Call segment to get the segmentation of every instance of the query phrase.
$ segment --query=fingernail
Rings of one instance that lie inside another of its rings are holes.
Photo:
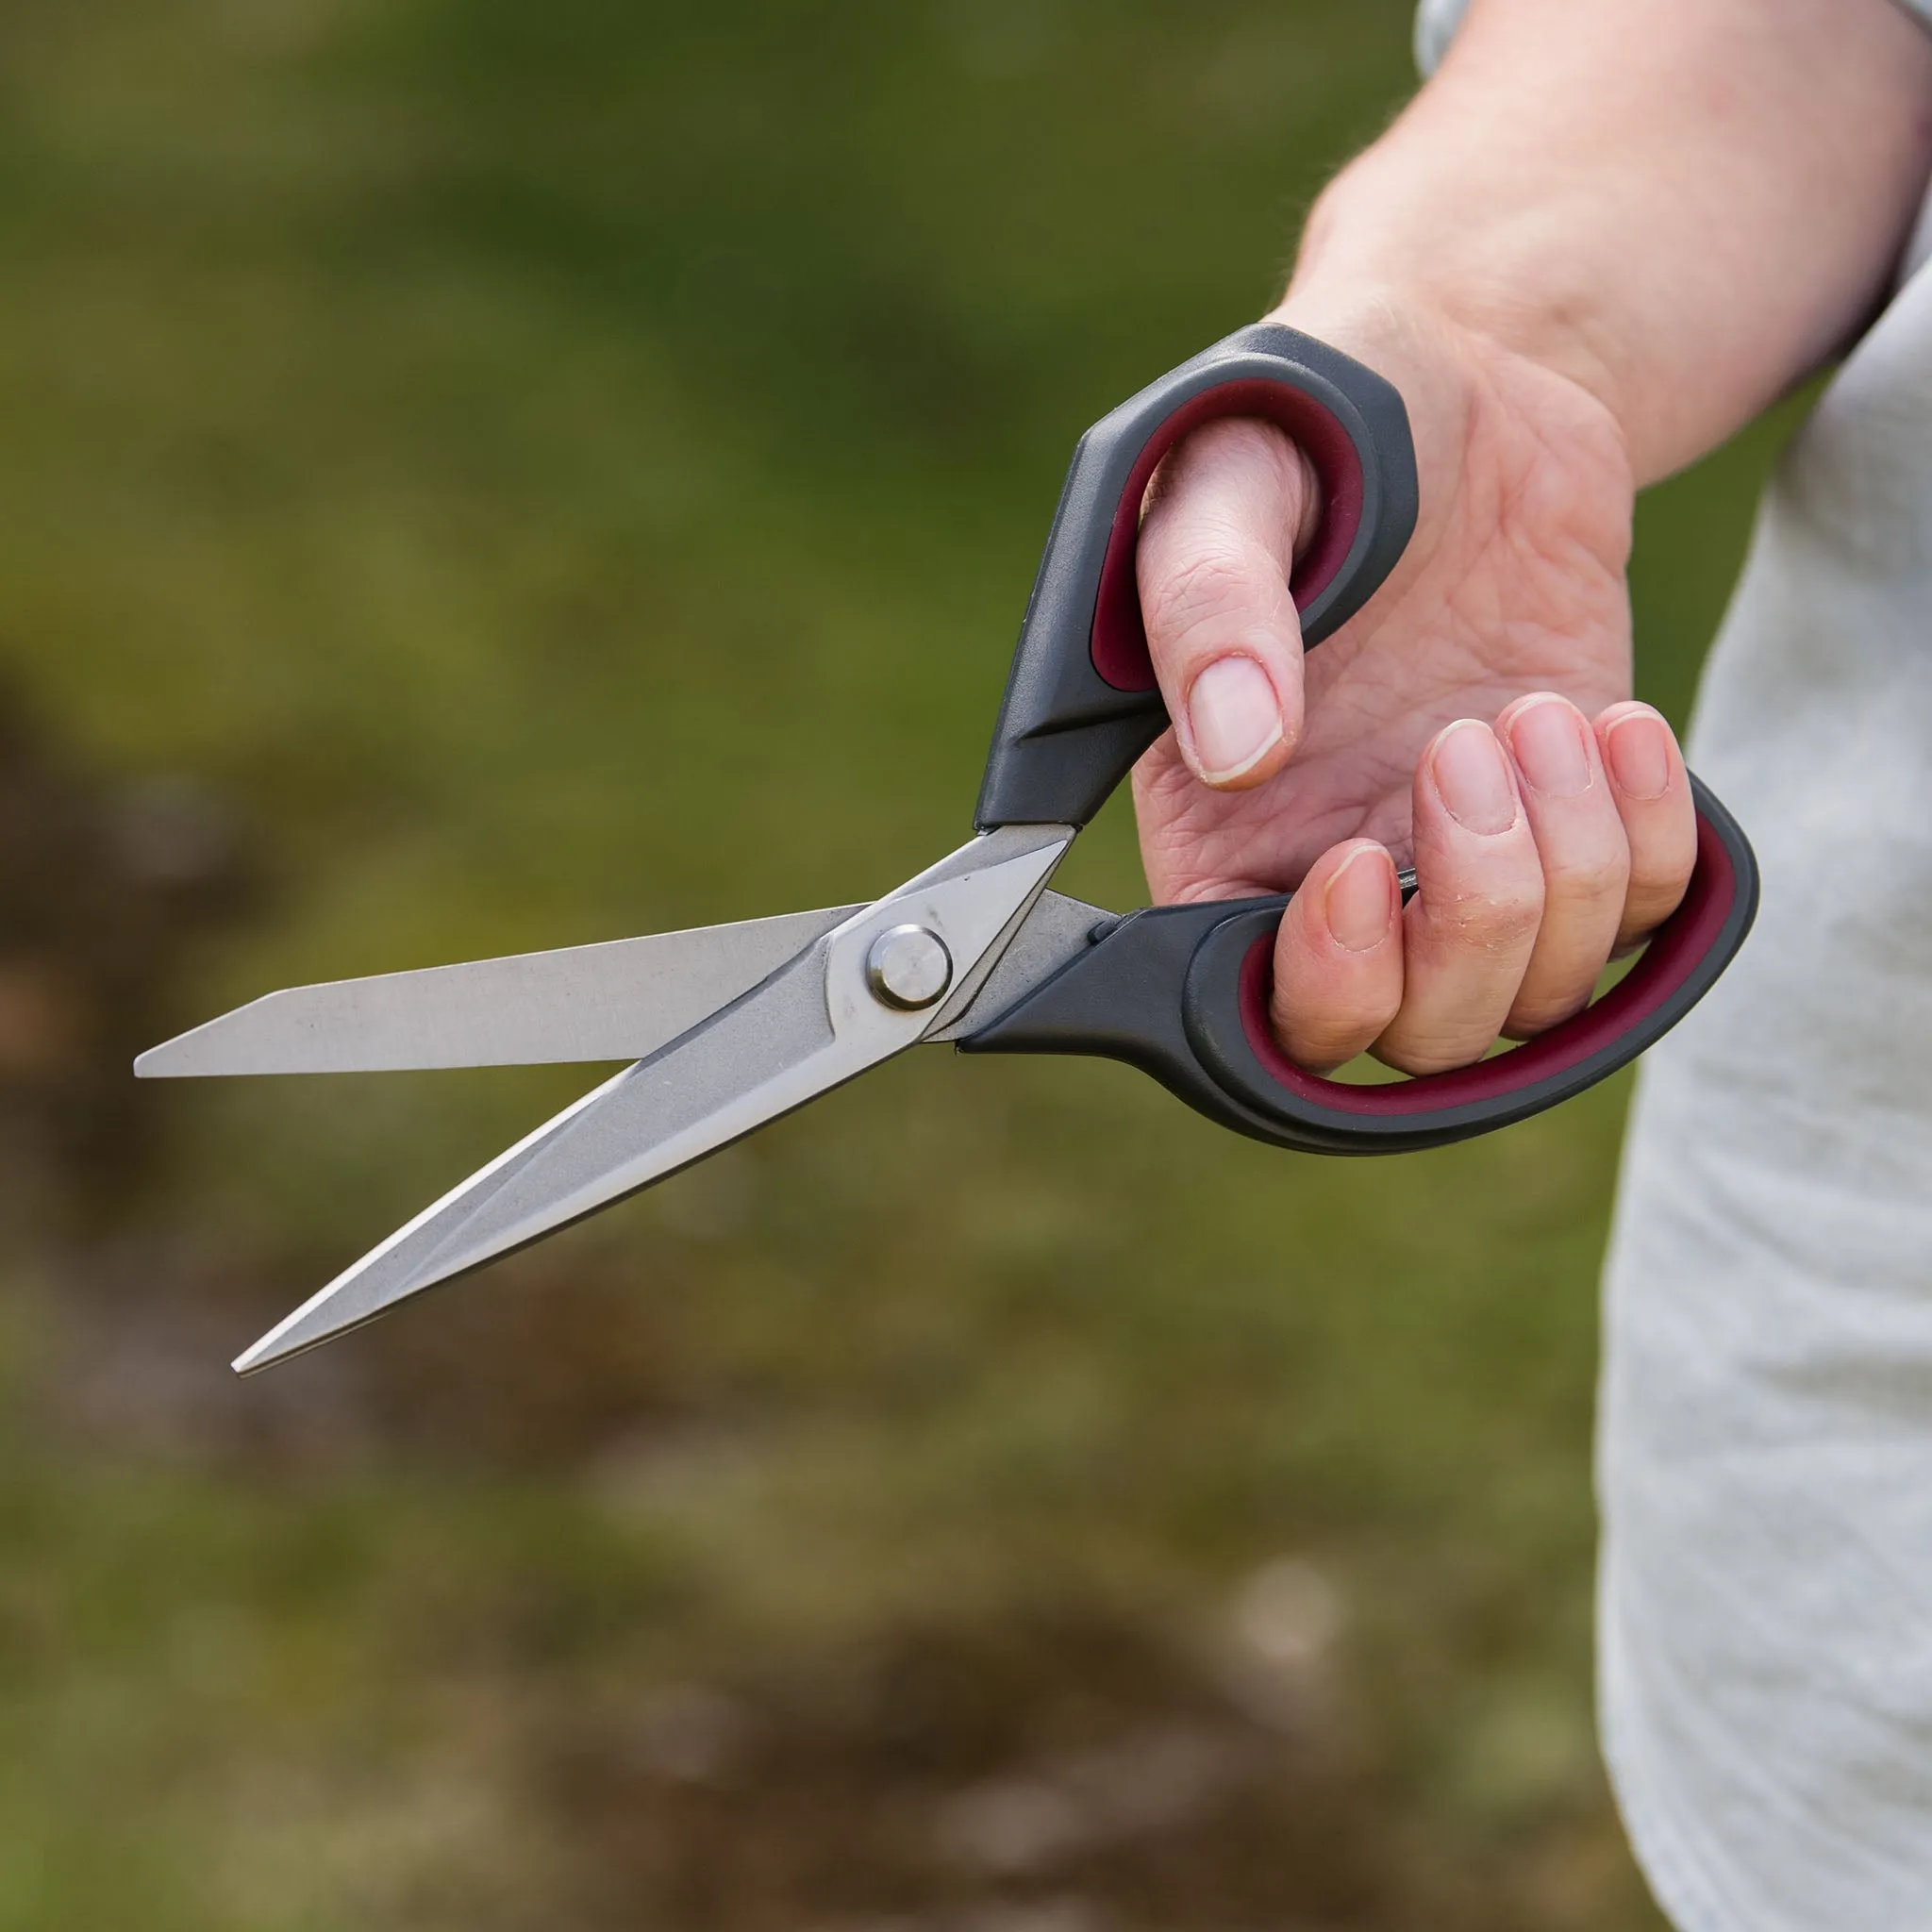
[[[1378,847],[1359,846],[1330,877],[1324,891],[1324,906],[1329,930],[1345,950],[1359,954],[1373,949],[1387,938],[1394,917],[1397,897],[1391,866]]]
[[[1616,721],[1606,735],[1607,758],[1621,791],[1639,800],[1657,799],[1668,790],[1673,775],[1669,729],[1660,717],[1651,712],[1638,710]]]
[[[1510,747],[1524,777],[1537,791],[1550,797],[1570,798],[1581,794],[1589,786],[1591,774],[1582,719],[1570,706],[1556,698],[1530,703],[1516,712],[1507,727]]]
[[[1480,835],[1492,836],[1508,829],[1516,821],[1517,802],[1503,751],[1489,728],[1476,721],[1463,720],[1450,725],[1437,738],[1429,759],[1438,792],[1453,817],[1466,828]]]
[[[1199,774],[1208,783],[1224,783],[1244,774],[1279,742],[1283,735],[1280,707],[1273,685],[1260,665],[1249,657],[1235,655],[1212,661],[1194,680],[1188,698],[1189,721]]]

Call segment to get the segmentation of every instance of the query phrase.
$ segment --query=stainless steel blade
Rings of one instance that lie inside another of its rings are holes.
[[[938,937],[949,954],[956,986],[973,974],[1022,924],[1074,832],[1069,826],[1025,826],[988,834],[812,942],[758,987],[576,1103],[442,1198],[321,1291],[236,1360],[239,1372],[258,1370],[364,1324],[410,1296],[547,1234],[667,1175],[919,1041],[942,1023],[947,1006],[904,1011],[874,994],[867,975],[873,942],[908,924]]]
[[[134,1072],[142,1077],[349,1072],[631,1059],[646,1056],[759,983],[796,954],[861,908],[847,907],[308,986],[273,992],[149,1050],[136,1058]]]

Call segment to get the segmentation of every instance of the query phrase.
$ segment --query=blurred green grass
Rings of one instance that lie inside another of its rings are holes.
[[[8,1241],[0,1490],[0,1927],[863,1926],[1649,1927],[1591,1757],[1588,1683],[1594,1291],[1624,1088],[1471,1147],[1381,1163],[1304,1162],[1216,1133],[1124,1069],[926,1057],[899,1064],[633,1205],[308,1362],[237,1386],[219,1364],[285,1307],[582,1083],[549,1072],[142,1093],[149,1156],[94,1187],[79,1223],[25,1214]],[[1270,299],[1306,200],[1408,89],[1407,4],[1085,4],[616,6],[609,0],[18,0],[0,24],[0,633],[52,734],[105,784],[184,772],[225,805],[275,883],[259,918],[189,941],[165,995],[185,1021],[275,984],[840,901],[882,889],[957,841],[1064,456],[1088,420]],[[1193,1698],[1267,1739],[1269,1794],[1030,1866],[920,1864],[947,1794],[1141,1729]],[[1643,691],[1682,717],[1778,423],[1645,502],[1634,574]],[[929,1720],[823,1715],[822,1687],[903,1668],[966,1687]],[[1127,817],[1111,809],[1072,861],[1072,889],[1124,906],[1141,893]],[[1248,1629],[1271,1576],[1307,1609],[1279,1656]],[[681,1772],[663,1712],[737,1712]],[[1295,1707],[1285,1727],[1228,1682],[1259,1670]]]

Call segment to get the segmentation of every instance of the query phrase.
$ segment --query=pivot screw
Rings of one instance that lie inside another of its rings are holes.
[[[949,951],[939,935],[922,925],[908,924],[889,928],[874,941],[866,957],[868,987],[882,1004],[902,1010],[916,1010],[931,1006],[943,995],[952,981],[953,964]]]

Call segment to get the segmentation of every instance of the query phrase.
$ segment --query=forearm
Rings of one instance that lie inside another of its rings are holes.
[[[1620,425],[1638,483],[1660,476],[1713,447],[1845,341],[1875,307],[1904,242],[1932,165],[1932,39],[1888,0],[1476,0],[1448,60],[1394,126],[1330,185],[1310,219],[1286,308],[1306,324],[1374,310],[1440,323],[1570,377],[1599,398]]]

